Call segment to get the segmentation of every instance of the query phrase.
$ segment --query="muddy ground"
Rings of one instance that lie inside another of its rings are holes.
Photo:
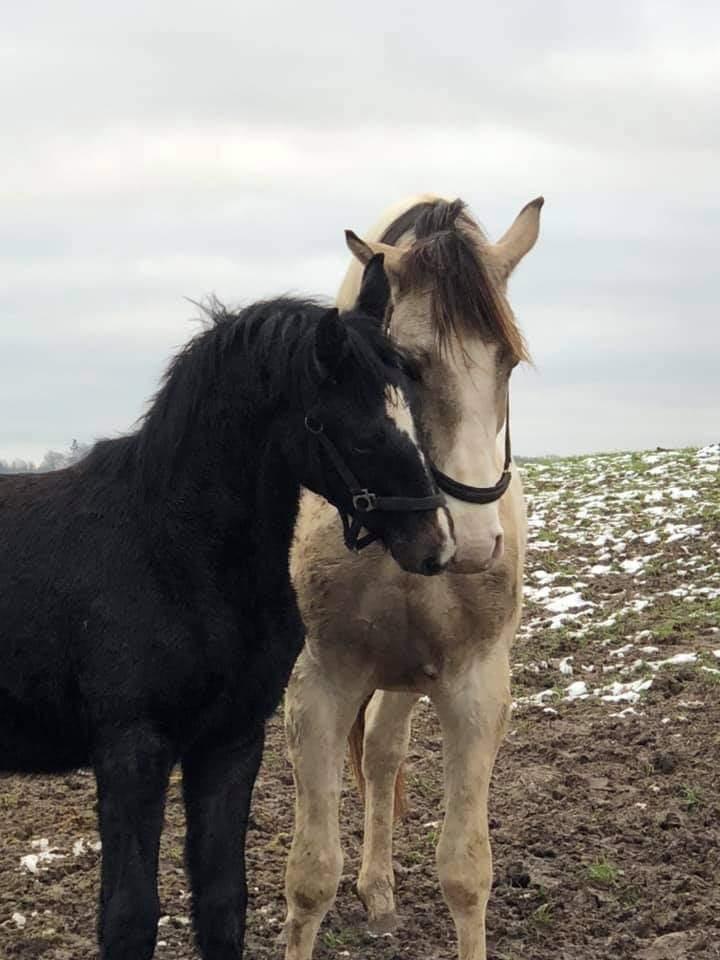
[[[492,792],[491,815],[496,878],[488,916],[489,955],[497,960],[663,957],[661,937],[670,948],[667,957],[720,957],[720,797],[718,786],[720,723],[716,684],[679,671],[647,696],[643,709],[658,723],[639,726],[626,719],[598,715],[598,705],[575,702],[566,717],[534,712],[516,721],[499,757]],[[80,838],[95,840],[93,781],[87,774],[75,774],[62,778],[4,778],[1,783],[2,847],[0,854],[0,954],[3,960],[81,960],[95,956],[93,935],[100,855],[90,850],[73,857],[72,846]],[[444,960],[455,957],[453,929],[434,873],[433,852],[441,810],[441,748],[438,728],[430,706],[419,707],[408,773],[412,809],[397,831],[398,898],[404,922],[396,938],[371,939],[363,933],[363,913],[354,892],[361,838],[361,808],[350,783],[343,802],[346,865],[337,903],[324,926],[317,951],[318,959],[344,956],[382,960],[404,957]],[[252,891],[247,956],[261,960],[283,956],[275,941],[283,915],[282,883],[292,824],[292,785],[278,721],[271,728],[263,772],[257,788],[248,857]],[[170,792],[161,862],[163,912],[171,919],[161,927],[157,956],[186,960],[196,957],[187,924],[188,904],[182,859],[183,815],[178,782]],[[31,841],[44,836],[64,855],[34,876],[20,866],[20,858],[31,851]],[[666,715],[689,715],[682,703],[710,699],[716,700],[711,710],[693,713],[681,730],[669,737],[660,722]],[[23,928],[10,918],[17,912],[27,919]]]
[[[637,465],[637,503],[613,510],[637,535],[607,533],[612,504],[597,502],[593,521],[606,532],[587,529],[580,550],[576,535],[554,534],[553,502],[566,509],[558,465],[528,473],[531,506],[546,528],[535,532],[528,582],[553,586],[529,591],[523,629],[514,653],[514,694],[518,704],[495,770],[490,803],[495,882],[488,913],[489,957],[495,960],[677,960],[720,957],[720,617],[718,550],[720,519],[717,472],[710,471],[690,497],[667,495],[671,525],[658,506],[658,494],[644,492],[638,476],[652,483],[655,459]],[[99,871],[92,776],[81,772],[59,778],[0,776],[0,960],[84,960],[95,957],[94,920]],[[372,939],[364,931],[363,912],[353,890],[360,854],[362,808],[349,780],[342,803],[345,868],[337,901],[320,934],[316,958],[451,960],[456,957],[454,931],[434,873],[434,849],[442,813],[442,765],[439,729],[430,705],[418,705],[407,771],[410,811],[396,831],[397,893],[403,924],[396,936]],[[278,717],[270,725],[265,761],[256,791],[248,853],[251,896],[246,956],[258,960],[283,957],[277,938],[283,919],[283,873],[291,836],[293,788]],[[169,796],[160,870],[163,913],[156,956],[181,960],[194,958],[183,862],[183,815],[177,774]],[[581,469],[589,491],[576,502],[578,528],[586,519],[596,475],[627,475],[627,464],[607,460]],[[695,455],[684,453],[667,468],[695,478]],[[578,491],[577,463],[570,465],[564,483]],[[41,856],[34,874],[20,860],[32,852]],[[42,859],[42,839],[58,857]]]

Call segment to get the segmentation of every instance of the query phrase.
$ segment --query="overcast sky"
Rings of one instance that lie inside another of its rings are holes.
[[[462,196],[493,239],[503,232],[527,200],[545,195],[540,240],[512,279],[510,299],[531,346],[537,367],[513,378],[515,451],[525,455],[699,444],[720,439],[720,288],[717,261],[720,251],[720,6],[715,2],[608,0],[604,4],[518,0],[492,5],[470,2],[215,2],[37,3],[27,0],[4,8],[0,65],[0,458],[28,457],[129,429],[151,395],[170,354],[193,332],[191,299],[213,292],[232,304],[289,291],[333,295],[345,269],[344,227],[363,232],[389,203],[422,190]]]

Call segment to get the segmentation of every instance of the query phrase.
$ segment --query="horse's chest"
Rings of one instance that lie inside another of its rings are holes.
[[[439,677],[496,642],[516,607],[514,583],[511,569],[500,566],[490,576],[445,576],[430,580],[403,575],[390,568],[391,576],[369,579],[361,585],[355,580],[353,597],[345,596],[343,603],[336,605],[330,598],[326,601],[323,620],[316,629],[309,623],[309,644],[323,648],[326,655],[340,644],[356,663],[355,669],[371,665],[377,687],[425,690]]]

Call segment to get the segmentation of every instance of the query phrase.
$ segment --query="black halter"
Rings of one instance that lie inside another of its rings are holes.
[[[476,487],[456,481],[442,472],[430,461],[430,467],[437,484],[440,489],[456,499],[473,504],[487,504],[492,503],[500,499],[508,488],[512,477],[511,467],[510,406],[508,391],[506,413],[505,436],[505,460],[502,474],[498,482],[493,487]]]
[[[345,462],[336,446],[325,433],[323,422],[313,415],[308,413],[305,418],[305,428],[317,441],[323,447],[336,471],[347,487],[351,495],[352,509],[347,512],[337,507],[343,526],[344,542],[350,550],[357,552],[377,540],[378,536],[371,532],[360,538],[366,515],[374,511],[409,512],[425,511],[443,506],[445,501],[441,493],[423,497],[407,497],[379,496],[361,485]]]

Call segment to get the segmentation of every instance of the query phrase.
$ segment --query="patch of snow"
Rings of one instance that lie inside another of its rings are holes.
[[[550,541],[542,540],[531,541],[528,544],[528,550],[548,550],[554,548],[556,545]]]
[[[668,493],[673,500],[688,499],[692,499],[695,495],[695,491],[685,488],[681,488],[673,486],[669,488]]]
[[[649,661],[647,666],[656,671],[667,665],[678,665],[688,663],[693,663],[697,661],[697,654],[693,653],[678,653],[671,657],[660,661]]]
[[[72,852],[74,856],[81,856],[89,851],[98,852],[101,850],[101,841],[96,842],[86,841],[81,837],[79,840],[75,841],[72,848]]]
[[[573,675],[573,668],[570,661],[574,660],[572,656],[567,656],[560,661],[559,666],[559,670],[561,674],[566,675]]]
[[[611,565],[600,564],[596,564],[590,568],[589,573],[597,576],[607,574],[611,569]]]
[[[551,573],[541,569],[532,572],[531,576],[543,584],[548,584],[557,579],[561,575],[558,573]]]
[[[545,700],[550,699],[554,694],[554,689],[547,689],[542,691],[541,691],[534,695],[530,696],[526,701],[539,705],[543,704]]]
[[[608,714],[612,718],[624,718],[632,716],[640,717],[644,716],[644,713],[640,713],[633,708],[635,707],[629,706],[618,712]]]
[[[680,540],[692,537],[697,537],[700,533],[702,529],[701,524],[690,525],[669,523],[665,525],[664,531],[669,534],[667,541],[669,543],[676,542]]]
[[[636,703],[640,698],[640,694],[650,688],[653,682],[652,678],[647,678],[625,683],[617,681],[610,685],[601,689],[600,694],[603,701],[612,703],[623,702]]]
[[[715,443],[707,445],[699,450],[696,455],[700,459],[715,457],[720,457],[720,443]]]
[[[15,924],[17,928],[22,929],[26,926],[27,921],[26,917],[22,914],[18,912],[13,912],[11,919]]]
[[[573,592],[557,598],[544,605],[546,609],[554,613],[565,613],[569,611],[594,606],[588,601],[584,600],[580,594]]]
[[[577,699],[583,699],[590,695],[589,694],[587,684],[583,681],[575,681],[566,688],[566,695],[565,699],[571,701]]]
[[[51,862],[56,859],[60,859],[65,856],[54,851],[58,848],[50,848],[49,841],[45,838],[31,841],[31,847],[39,852],[31,853],[20,858],[21,867],[33,874],[37,874],[41,865]]]
[[[621,562],[621,567],[623,571],[629,574],[634,574],[641,570],[645,562],[643,558],[634,558],[630,559],[627,559]]]

